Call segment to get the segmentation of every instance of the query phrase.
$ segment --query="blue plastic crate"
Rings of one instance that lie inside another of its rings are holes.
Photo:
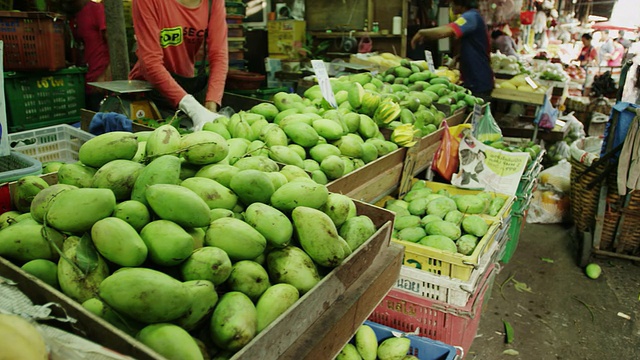
[[[15,181],[25,176],[32,175],[38,175],[42,173],[42,165],[40,161],[16,151],[11,151],[9,155],[0,157],[0,183]]]
[[[454,347],[438,341],[427,338],[411,335],[406,336],[412,341],[408,355],[412,355],[417,357],[421,360],[453,360],[457,358],[457,351]],[[401,331],[373,322],[367,320],[363,324],[370,326],[375,332],[379,344],[386,339],[394,336],[391,332],[399,332]]]

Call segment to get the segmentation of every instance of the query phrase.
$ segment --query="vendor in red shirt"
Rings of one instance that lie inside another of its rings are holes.
[[[76,38],[83,46],[84,63],[87,67],[86,82],[96,82],[111,81],[110,59],[106,35],[106,23],[103,3],[87,0],[76,0],[75,7],[77,11],[75,15],[75,34]],[[103,92],[96,88],[91,86],[86,86],[86,108],[97,111],[104,96]]]
[[[598,57],[598,51],[591,45],[592,37],[590,34],[582,34],[582,40],[583,46],[580,52],[579,56],[577,60],[580,61],[580,65],[584,67],[593,65],[597,65]]]
[[[133,23],[138,47],[136,52],[138,60],[130,73],[129,78],[149,81],[173,109],[178,108],[190,117],[196,130],[200,130],[204,124],[218,117],[216,113],[222,98],[228,67],[227,32],[225,4],[224,0],[134,0],[133,5]],[[202,72],[194,77],[196,56],[206,37],[206,56],[209,61],[209,76]],[[203,105],[193,96],[208,85]],[[198,84],[197,78],[206,80]]]

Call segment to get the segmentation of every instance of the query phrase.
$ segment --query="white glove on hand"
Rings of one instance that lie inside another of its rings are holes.
[[[222,116],[209,110],[201,104],[191,95],[187,94],[182,99],[179,104],[179,109],[185,113],[192,120],[193,124],[192,131],[201,131],[204,125],[209,122],[213,122],[217,118]]]

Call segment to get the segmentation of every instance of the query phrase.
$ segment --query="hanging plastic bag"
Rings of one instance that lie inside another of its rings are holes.
[[[534,122],[541,128],[550,130],[554,128],[556,121],[558,117],[558,110],[553,107],[549,97],[545,96],[544,104],[543,104],[542,108],[539,112]]]
[[[571,164],[564,160],[556,165],[547,169],[540,173],[538,178],[539,182],[538,188],[533,194],[527,218],[527,223],[540,223],[544,224],[559,223],[565,222],[569,218],[571,185],[570,180],[571,168]]]
[[[444,129],[440,145],[435,154],[432,164],[432,170],[434,171],[448,181],[451,181],[451,178],[458,168],[459,161],[458,154],[459,143],[449,131],[449,127],[446,121],[443,121],[442,126]]]
[[[502,139],[502,133],[500,128],[491,114],[490,107],[486,106],[485,112],[483,116],[478,121],[474,126],[473,135],[476,139],[486,144],[489,144],[498,141]]]
[[[547,155],[546,155],[552,164],[556,164],[563,160],[569,159],[571,155],[571,149],[568,143],[564,141],[560,141],[550,146],[547,150]]]

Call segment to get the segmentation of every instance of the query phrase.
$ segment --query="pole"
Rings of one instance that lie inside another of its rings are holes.
[[[123,2],[119,0],[103,0],[106,19],[107,35],[107,39],[110,57],[110,61],[112,76],[113,80],[126,80],[130,69],[129,62],[129,55],[127,43],[126,31],[124,17]]]

